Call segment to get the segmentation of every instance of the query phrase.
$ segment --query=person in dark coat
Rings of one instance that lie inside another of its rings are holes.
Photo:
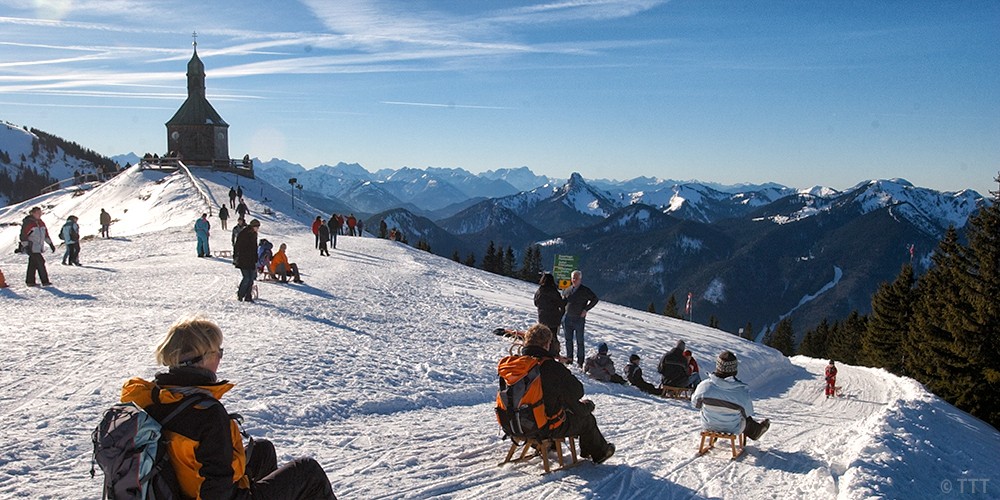
[[[339,229],[337,218],[337,214],[331,214],[331,216],[327,223],[328,229],[330,235],[331,245],[333,249],[336,249],[337,240],[337,236]]]
[[[221,222],[221,227],[223,230],[227,230],[227,221],[229,217],[229,213],[228,208],[224,205],[220,206],[218,216]]]
[[[235,188],[236,187],[231,187],[231,188],[228,193],[231,208],[235,209],[236,205],[237,194]]]
[[[320,223],[317,229],[318,233],[319,248],[321,256],[329,256],[328,245],[330,238],[330,231],[328,226],[325,222],[320,219]]]
[[[600,431],[593,413],[595,406],[592,401],[585,399],[583,385],[564,365],[554,360],[549,353],[552,334],[545,325],[536,324],[530,328],[525,335],[522,355],[536,357],[542,359],[539,372],[545,408],[550,417],[561,411],[565,411],[565,422],[551,431],[553,437],[579,436],[581,452],[581,456],[590,458],[596,463],[603,463],[615,453],[615,446],[607,442]]]
[[[626,367],[626,371],[627,379],[630,384],[649,394],[661,395],[661,391],[656,388],[655,386],[644,380],[641,367],[639,365],[641,357],[636,354],[632,354]]]
[[[678,340],[676,346],[665,354],[661,359],[658,366],[658,371],[661,375],[661,381],[663,386],[684,388],[689,387],[688,362],[684,355],[685,348],[685,344],[683,340]]]
[[[592,290],[582,284],[582,273],[578,270],[574,270],[571,275],[572,285],[562,291],[562,295],[566,302],[566,308],[564,321],[565,335],[567,347],[567,357],[572,363],[574,351],[574,338],[576,339],[577,363],[582,369],[584,362],[584,347],[585,343],[584,336],[587,312],[598,304],[598,298]]]
[[[244,218],[248,215],[249,211],[248,207],[241,197],[235,210],[236,210],[239,218]]]
[[[260,223],[257,219],[253,219],[246,228],[241,231],[237,237],[234,247],[234,266],[240,269],[242,276],[237,295],[239,301],[253,302],[252,293],[252,286],[256,277],[257,257],[257,250],[258,244],[257,239]]]
[[[559,327],[565,312],[565,302],[559,291],[552,273],[547,272],[542,274],[539,284],[534,296],[534,303],[538,312],[538,322],[548,327],[553,336],[551,345],[553,357],[559,359],[561,348],[558,338]]]

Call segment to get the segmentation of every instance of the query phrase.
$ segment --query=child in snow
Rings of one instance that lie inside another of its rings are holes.
[[[825,371],[825,379],[826,383],[825,392],[827,398],[835,396],[836,390],[836,381],[837,369],[833,360],[831,359]]]
[[[627,378],[630,384],[649,394],[661,395],[661,391],[651,384],[643,379],[642,370],[639,365],[640,357],[636,354],[632,354],[626,367]]]
[[[613,361],[608,354],[608,345],[605,343],[601,343],[597,352],[586,360],[584,367],[584,372],[593,379],[604,382],[611,382],[621,384],[625,384],[625,379],[615,372]]]

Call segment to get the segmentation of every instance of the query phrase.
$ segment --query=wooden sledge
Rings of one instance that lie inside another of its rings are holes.
[[[693,388],[686,388],[666,386],[661,386],[660,388],[662,392],[661,395],[666,398],[688,400],[689,402],[693,393]]]
[[[742,454],[745,449],[746,441],[746,436],[744,432],[737,435],[726,433],[711,431],[702,431],[698,455],[700,456],[705,454],[713,448],[717,440],[721,439],[730,441],[732,453],[732,459],[735,460]],[[706,447],[706,438],[708,442]]]
[[[232,258],[232,251],[230,250],[221,250],[213,252],[216,257],[225,258]]]
[[[549,451],[554,449],[557,455],[560,471],[578,464],[578,460],[575,440],[579,436],[570,436],[563,438],[536,439],[532,438],[511,438],[512,443],[504,461],[497,465],[501,466],[507,463],[527,461],[536,456],[541,456],[546,475],[552,471],[548,455]],[[569,443],[571,459],[570,464],[565,464],[562,449],[567,439]],[[512,459],[519,446],[522,450],[520,456],[516,459]],[[535,454],[528,456],[528,452],[535,449]]]

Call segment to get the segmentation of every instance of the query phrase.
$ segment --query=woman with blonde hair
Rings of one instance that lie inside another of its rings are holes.
[[[275,448],[268,440],[250,440],[246,450],[242,441],[240,424],[226,411],[219,399],[235,385],[216,377],[224,354],[222,330],[216,324],[202,317],[183,318],[172,325],[156,350],[157,363],[168,367],[168,372],[157,373],[153,381],[134,378],[126,382],[122,390],[122,402],[132,402],[160,421],[187,398],[197,398],[196,402],[181,411],[164,425],[164,432],[169,442],[168,453],[184,497],[199,499],[336,499],[322,466],[310,458],[299,458],[278,469]]]

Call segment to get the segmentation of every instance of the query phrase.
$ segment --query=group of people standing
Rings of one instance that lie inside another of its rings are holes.
[[[534,303],[538,311],[538,322],[547,327],[552,334],[553,341],[550,347],[554,356],[559,357],[560,349],[558,338],[559,326],[563,325],[566,344],[566,356],[561,360],[566,364],[572,363],[574,358],[574,343],[577,357],[577,364],[580,368],[584,367],[586,314],[599,302],[597,295],[588,287],[582,284],[582,271],[574,270],[571,274],[571,285],[560,291],[551,273],[543,273],[534,297]]]
[[[55,245],[42,218],[43,211],[41,207],[31,207],[28,214],[22,219],[17,252],[28,255],[28,259],[25,282],[27,286],[50,286],[51,283],[43,254],[47,246],[51,252],[55,253]],[[62,259],[62,264],[80,266],[80,250],[81,236],[78,216],[69,215],[58,234],[65,246],[65,252]],[[111,215],[101,208],[100,220],[102,237],[108,238],[111,222]]]
[[[316,248],[320,250],[320,255],[325,256],[329,256],[328,244],[335,250],[337,246],[337,236],[363,236],[364,222],[360,219],[351,214],[346,217],[340,214],[331,214],[330,218],[325,220],[320,216],[316,216],[312,224],[311,229],[314,235]]]

